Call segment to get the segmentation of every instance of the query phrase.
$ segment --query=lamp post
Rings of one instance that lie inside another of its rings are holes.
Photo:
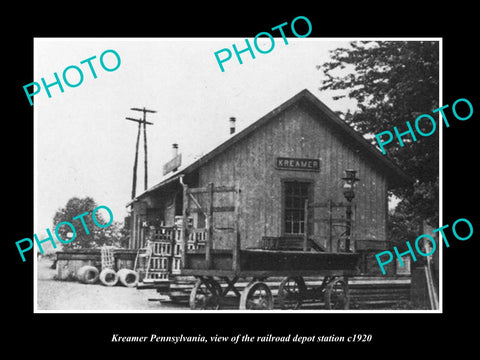
[[[346,212],[346,221],[347,225],[346,232],[345,248],[345,252],[350,252],[350,238],[351,234],[352,212],[352,201],[355,196],[355,184],[360,180],[356,176],[356,170],[348,169],[344,171],[346,175],[342,179],[344,183],[343,186],[343,193],[347,201]]]

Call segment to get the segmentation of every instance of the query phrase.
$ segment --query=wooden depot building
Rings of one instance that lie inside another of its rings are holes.
[[[181,164],[181,154],[174,153],[172,160],[164,165],[164,179],[126,204],[132,209],[129,217],[131,234],[129,249],[139,249],[149,245],[154,250],[148,277],[154,279],[167,279],[170,274],[178,273],[181,265],[182,239],[182,222],[187,219],[188,249],[204,248],[207,237],[211,236],[213,249],[231,249],[238,231],[242,248],[305,249],[309,251],[321,251],[338,252],[343,245],[346,231],[346,211],[342,180],[347,169],[354,169],[358,178],[352,203],[350,251],[362,253],[361,272],[365,274],[381,274],[374,255],[390,246],[387,230],[388,203],[387,190],[399,185],[409,184],[409,177],[372,145],[343,121],[308,90],[303,90],[240,132],[235,133],[232,123],[230,138],[200,158],[185,164]],[[396,265],[392,262],[388,273],[394,274]],[[186,184],[191,192],[183,192]],[[239,211],[233,211],[237,203]]]

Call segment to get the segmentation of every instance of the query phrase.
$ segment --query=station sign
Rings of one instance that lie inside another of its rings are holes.
[[[308,171],[320,171],[320,159],[296,158],[276,157],[276,168],[282,170],[287,170]]]
[[[181,154],[178,154],[178,155],[165,164],[164,163],[163,170],[163,175],[165,175],[173,171],[175,171],[181,166],[182,160]]]

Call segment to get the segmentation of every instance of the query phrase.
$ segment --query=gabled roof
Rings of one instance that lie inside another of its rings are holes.
[[[348,125],[323,103],[308,90],[305,89],[300,92],[241,131],[235,134],[203,156],[197,159],[192,159],[189,163],[188,161],[174,172],[166,175],[159,183],[146,190],[127,204],[127,206],[150,192],[160,188],[178,179],[181,175],[185,175],[191,173],[196,170],[219,154],[246,137],[284,111],[292,106],[302,104],[315,113],[321,113],[325,115],[329,124],[342,135],[342,139],[361,151],[368,157],[376,163],[386,175],[391,186],[396,186],[412,182],[413,180],[407,175],[393,162]]]

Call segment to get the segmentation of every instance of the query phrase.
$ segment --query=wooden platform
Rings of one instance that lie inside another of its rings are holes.
[[[233,256],[231,250],[212,250],[211,255],[211,267],[207,269],[205,259],[205,252],[201,250],[191,251],[186,254],[185,265],[181,272],[182,275],[215,276],[256,276],[313,275],[317,274],[328,275],[350,275],[354,273],[357,267],[360,257],[358,254],[348,253],[307,252],[299,251],[268,250],[247,249],[249,250],[240,250],[239,256],[240,262],[238,270],[233,271]]]

